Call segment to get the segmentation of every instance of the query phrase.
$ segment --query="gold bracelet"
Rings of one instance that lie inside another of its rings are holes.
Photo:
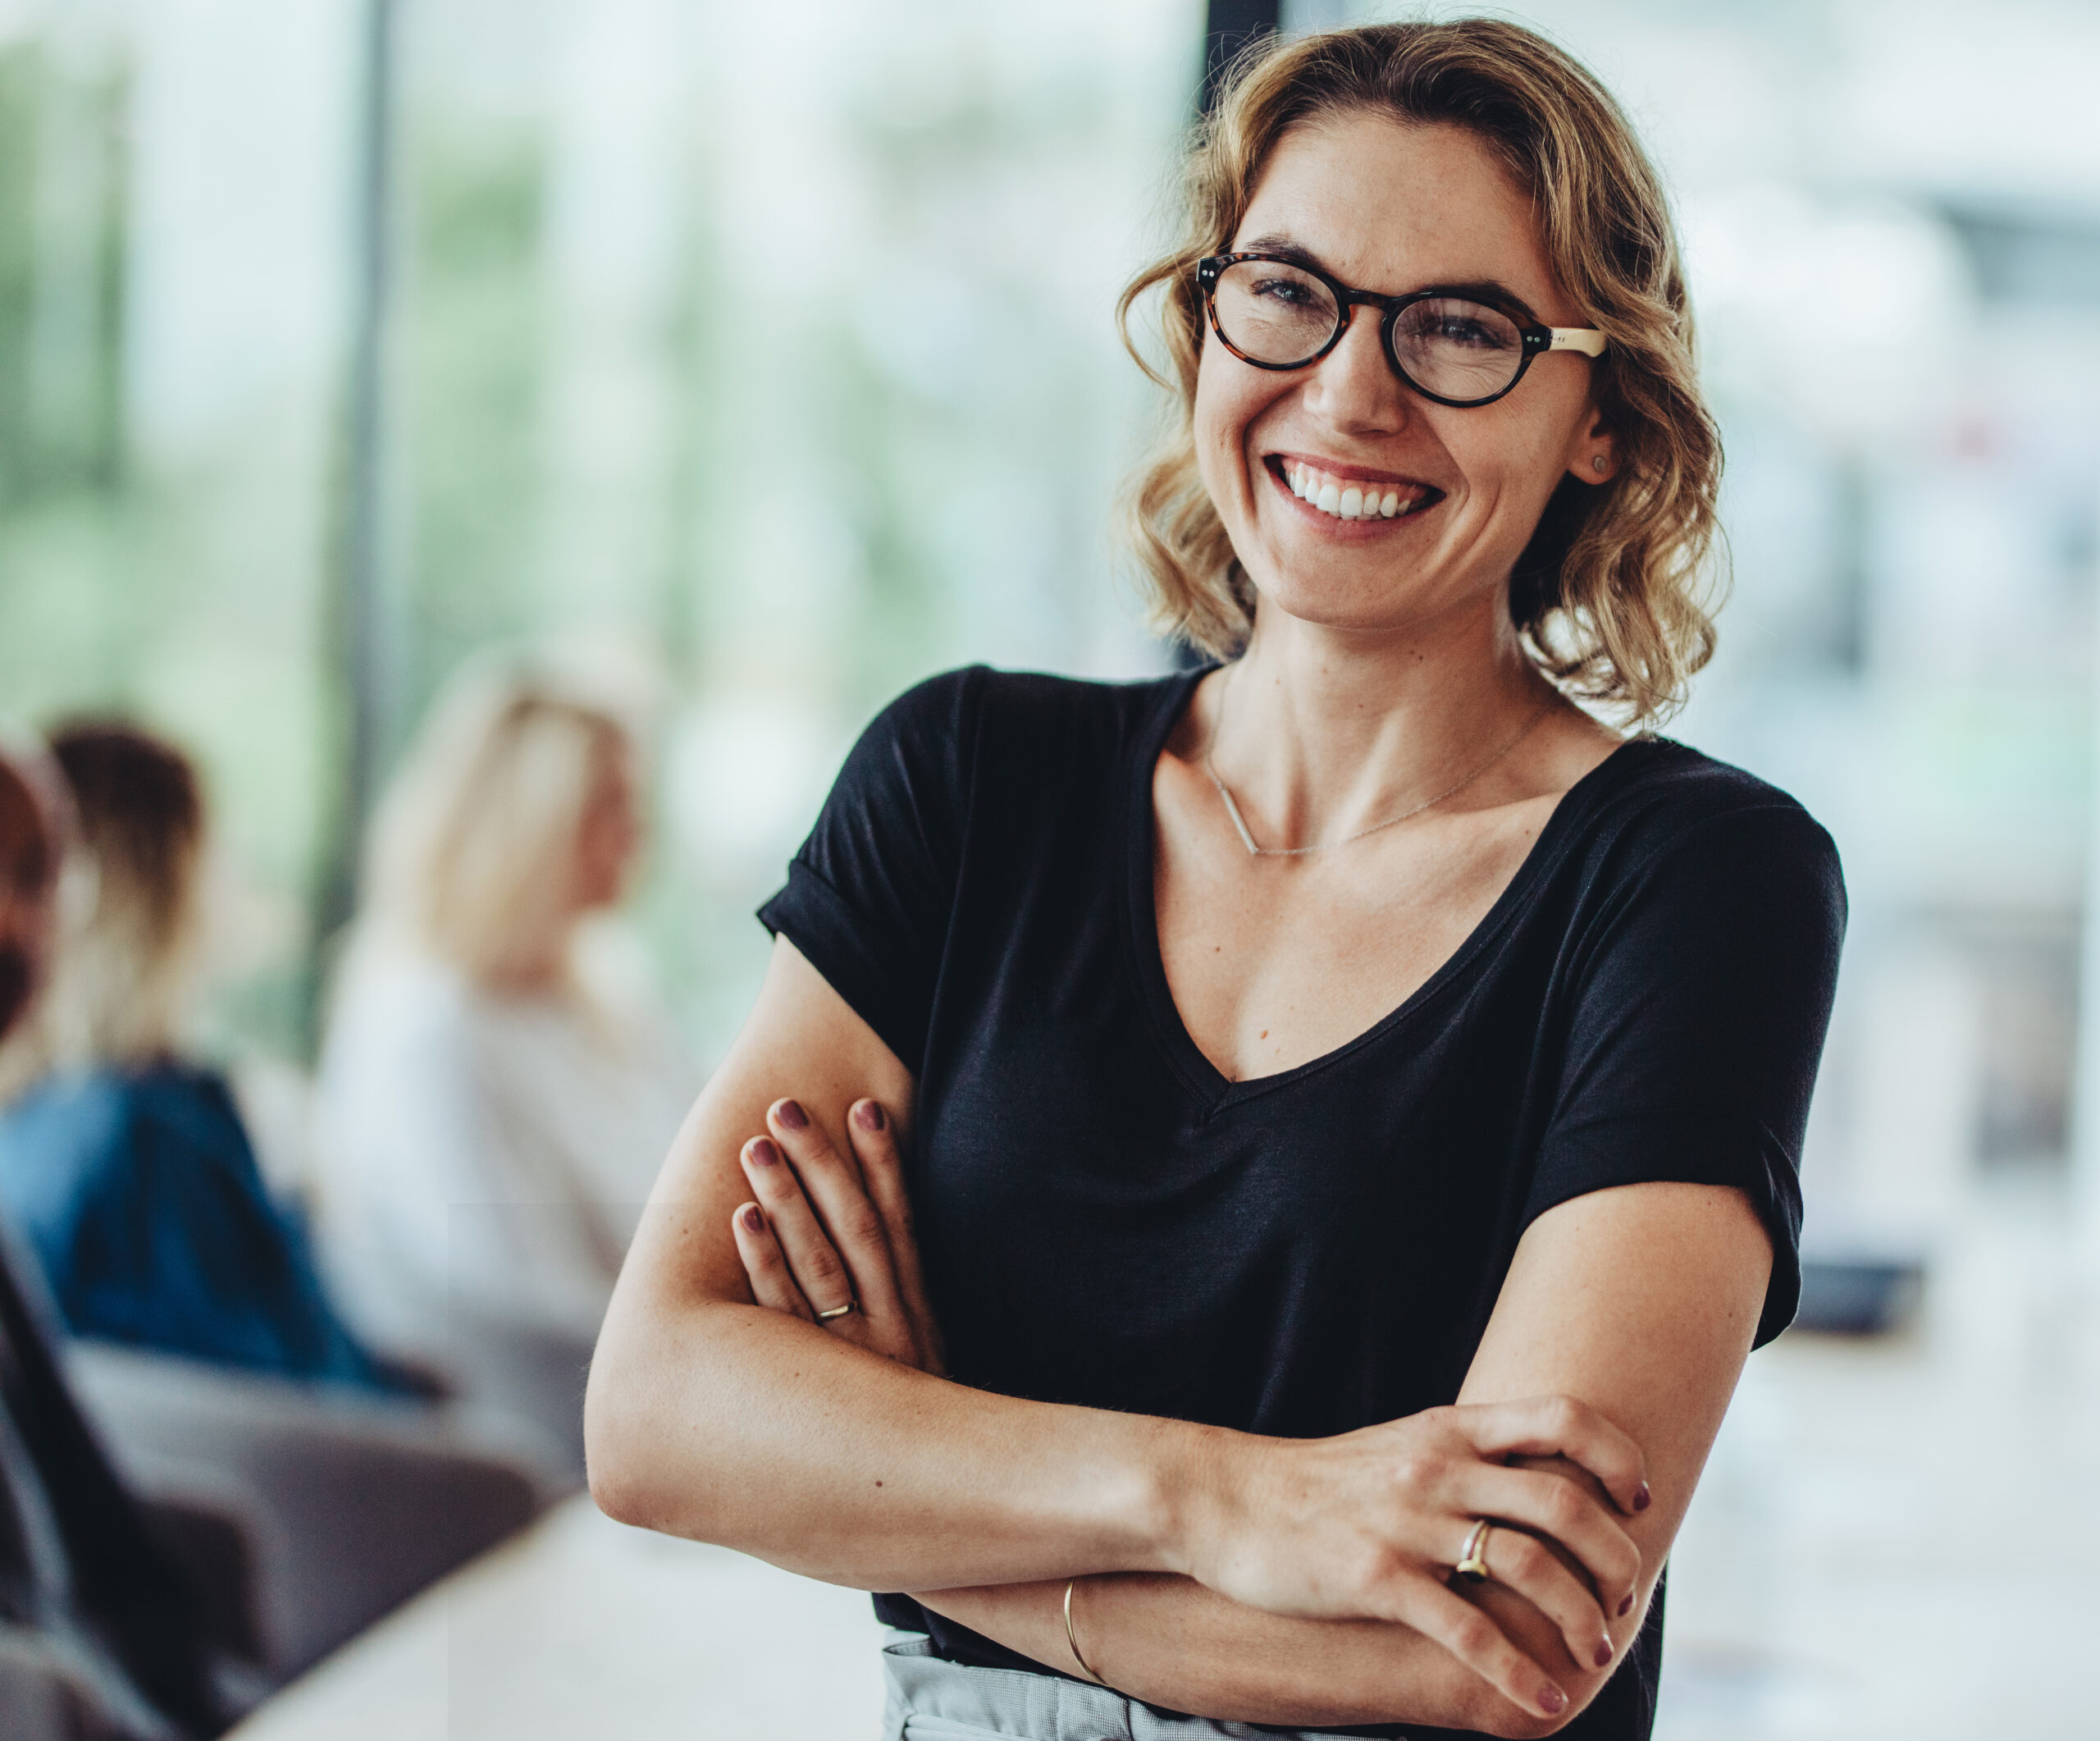
[[[1082,1674],[1091,1682],[1105,1688],[1108,1686],[1085,1661],[1076,1642],[1072,1610],[1073,1600],[1076,1581],[1075,1578],[1068,1580],[1063,1602],[1063,1615],[1068,1641],[1072,1656]]]

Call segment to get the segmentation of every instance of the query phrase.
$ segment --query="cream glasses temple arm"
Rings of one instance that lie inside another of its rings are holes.
[[[1549,328],[1550,341],[1546,348],[1550,350],[1573,350],[1593,358],[1600,356],[1606,350],[1608,340],[1605,335],[1598,329]]]

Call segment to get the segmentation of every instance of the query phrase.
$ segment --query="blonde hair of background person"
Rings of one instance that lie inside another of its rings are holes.
[[[632,789],[633,736],[609,706],[568,680],[530,669],[469,671],[445,696],[378,810],[368,858],[367,918],[494,989],[545,985],[568,974],[573,927],[582,914],[614,898],[637,840]]]
[[[1378,26],[1263,45],[1194,146],[1194,229],[1178,254],[1184,452],[1139,492],[1169,619],[1237,658],[1224,669],[1119,687],[966,671],[920,687],[862,738],[786,888],[765,911],[778,933],[771,973],[660,1180],[607,1318],[586,1405],[593,1492],[612,1515],[876,1592],[910,1592],[928,1624],[888,1650],[889,1734],[938,1713],[1034,1739],[1384,1724],[1634,1741],[1652,1723],[1650,1602],[1752,1340],[1778,1333],[1797,1287],[1798,1145],[1830,1003],[1843,910],[1834,848],[1798,805],[1740,771],[1661,740],[1623,739],[1555,684],[1647,720],[1705,656],[1698,569],[1719,465],[1690,371],[1690,328],[1670,219],[1617,107],[1571,57],[1522,27],[1493,21]],[[1265,265],[1249,294],[1328,312],[1326,345],[1261,367],[1185,317],[1190,255],[1246,253]],[[1527,370],[1482,308],[1445,308],[1426,330],[1494,355],[1504,390],[1438,398],[1404,375],[1385,313],[1436,298],[1485,305],[1531,334]],[[1071,1678],[987,1678],[1000,1652]],[[1277,1391],[1312,1395],[1271,1425],[1251,1424]],[[1309,295],[1312,276],[1358,288],[1339,311]],[[1187,1351],[1180,1366],[1147,1364],[1152,1343]]]
[[[0,1099],[53,1069],[144,1066],[172,1053],[194,992],[204,928],[202,889],[206,816],[194,768],[180,752],[124,724],[86,721],[53,731],[58,760],[77,762],[66,778],[90,784],[69,808],[79,827],[59,884],[58,971],[21,1033],[0,1055]],[[120,770],[124,790],[101,788]]]

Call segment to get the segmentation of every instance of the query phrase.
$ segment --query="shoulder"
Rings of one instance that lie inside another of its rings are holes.
[[[476,999],[462,973],[390,938],[368,936],[353,944],[331,1001],[326,1051],[333,1053],[346,1045],[379,1046],[387,1049],[417,1049],[451,1043],[472,1021]]]
[[[1563,801],[1568,814],[1554,870],[1578,948],[1575,960],[1641,959],[1651,971],[1688,972],[1695,958],[1746,962],[1763,953],[1784,957],[1790,970],[1834,976],[1847,921],[1847,902],[1838,851],[1828,832],[1790,794],[1753,775],[1668,739],[1636,739],[1615,752]]]
[[[219,1158],[250,1166],[244,1136],[224,1081],[214,1073],[172,1063],[133,1070],[100,1068],[55,1076],[21,1099],[0,1123],[0,1186],[19,1212],[32,1218],[84,1211],[87,1204],[112,1192],[126,1195],[171,1160],[186,1176],[192,1166]]]
[[[134,1135],[235,1164],[244,1171],[253,1166],[245,1129],[226,1078],[217,1070],[172,1059],[132,1072],[127,1082]]]
[[[886,706],[864,738],[925,750],[954,747],[975,753],[981,745],[1010,752],[1098,738],[1112,741],[1150,721],[1189,681],[1182,674],[1133,682],[1106,682],[1026,671],[1005,671],[979,665],[945,673],[920,683]]]
[[[1843,880],[1837,846],[1828,832],[1792,794],[1744,770],[1665,738],[1634,739],[1615,752],[1569,796],[1582,801],[1577,821],[1582,852],[1595,869],[1616,877],[1635,876],[1703,858],[1719,857],[1769,873],[1793,873],[1827,883],[1842,907]]]
[[[1134,741],[1172,711],[1192,681],[1186,674],[1139,683],[1107,683],[1027,672],[999,671],[980,665],[942,674],[915,686],[886,706],[867,727],[847,756],[833,789],[833,818],[854,818],[854,828],[911,821],[929,843],[961,834],[980,795],[1027,793],[1038,800],[1064,781],[1097,787]]]
[[[127,1153],[136,1109],[131,1083],[122,1073],[107,1070],[66,1072],[48,1078],[20,1097],[0,1119],[0,1186],[20,1208],[30,1200],[75,1194]]]

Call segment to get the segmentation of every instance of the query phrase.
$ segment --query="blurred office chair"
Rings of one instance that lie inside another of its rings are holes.
[[[39,1276],[0,1229],[0,1727],[10,1741],[204,1741],[221,1733],[250,1701],[246,1684],[206,1635],[206,1608],[168,1551],[168,1537],[183,1528],[172,1514],[162,1525],[152,1521],[120,1478],[67,1386]],[[189,1538],[224,1559],[233,1542],[226,1531],[194,1519]]]
[[[289,1680],[446,1572],[528,1524],[562,1488],[563,1452],[521,1425],[463,1409],[399,1402],[103,1344],[75,1343],[68,1362],[75,1387],[130,1484],[167,1516],[162,1529],[200,1562],[199,1584],[212,1588],[211,1568],[239,1560],[197,1519],[217,1515],[236,1520],[246,1561],[211,1598],[225,1634],[249,1639],[252,1659],[272,1684]]]

